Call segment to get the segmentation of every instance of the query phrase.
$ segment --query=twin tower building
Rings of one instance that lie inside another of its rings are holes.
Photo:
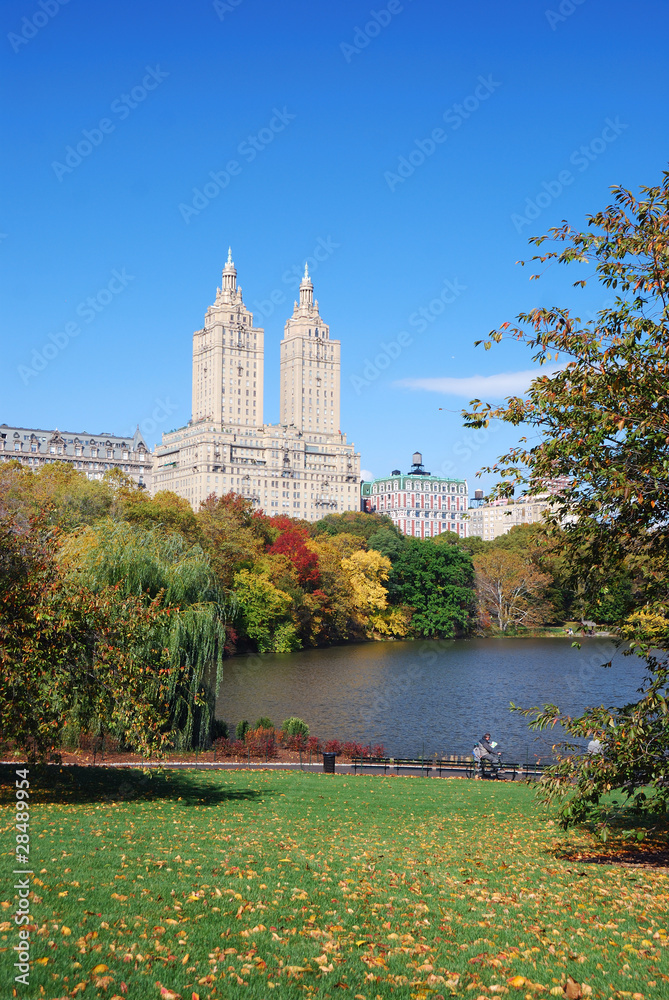
[[[267,514],[283,514],[314,521],[327,514],[359,509],[360,481],[360,456],[340,431],[340,341],[331,339],[328,325],[321,319],[307,267],[299,289],[299,300],[286,324],[280,347],[280,424],[265,424],[263,412],[264,363],[264,329],[253,326],[253,315],[243,303],[242,290],[237,284],[237,273],[230,250],[214,303],[207,309],[203,328],[193,334],[192,391],[192,417],[187,426],[163,435],[162,443],[155,448],[152,491],[170,490],[188,499],[195,509],[210,494],[220,495],[233,491],[246,497]]]

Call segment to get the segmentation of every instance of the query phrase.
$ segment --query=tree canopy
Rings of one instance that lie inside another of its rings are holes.
[[[527,428],[528,434],[491,469],[502,476],[496,495],[509,495],[520,484],[535,493],[552,488],[555,501],[552,510],[553,536],[559,535],[564,568],[582,599],[595,607],[608,592],[605,613],[632,651],[646,658],[649,676],[638,701],[630,706],[593,708],[576,718],[565,717],[554,704],[533,712],[535,727],[561,725],[568,736],[599,738],[604,752],[588,758],[578,741],[565,744],[543,787],[547,795],[561,798],[564,822],[583,817],[610,789],[622,789],[635,807],[665,812],[669,798],[669,734],[667,700],[667,650],[669,646],[669,448],[669,173],[665,172],[659,185],[641,188],[639,197],[619,185],[613,188],[613,204],[589,217],[584,232],[566,223],[530,241],[541,251],[531,259],[543,267],[556,263],[576,267],[580,274],[573,286],[584,289],[593,275],[612,300],[585,321],[565,307],[537,307],[492,331],[485,347],[511,336],[530,347],[538,364],[559,367],[534,379],[526,395],[495,406],[475,399],[465,417],[468,427],[484,427],[494,418]],[[632,583],[619,580],[622,566],[635,578],[636,610],[630,614]],[[617,591],[613,596],[609,584],[617,578]]]

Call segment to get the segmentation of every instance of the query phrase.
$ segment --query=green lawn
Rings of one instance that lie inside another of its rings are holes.
[[[12,993],[16,942],[13,819],[8,808],[13,771],[5,767],[0,828],[3,871],[0,898],[0,997],[160,999],[162,987],[185,998],[341,998],[437,1000],[441,997],[549,997],[570,974],[592,998],[624,997],[669,998],[667,958],[669,890],[666,871],[567,861],[569,853],[602,851],[584,833],[564,835],[535,802],[532,788],[520,784],[394,777],[257,772],[170,772],[163,776],[75,769],[49,769],[48,781],[32,774],[31,865],[35,873],[30,984]]]

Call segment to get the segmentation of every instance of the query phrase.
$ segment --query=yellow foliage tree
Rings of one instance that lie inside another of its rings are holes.
[[[391,568],[391,560],[374,550],[358,550],[348,557],[342,559],[341,565],[347,577],[352,591],[354,608],[361,616],[367,616],[371,613],[385,610],[387,606],[387,591],[383,584],[387,581]]]

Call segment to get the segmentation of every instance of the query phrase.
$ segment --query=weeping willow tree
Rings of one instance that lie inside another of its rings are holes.
[[[181,606],[211,602],[219,602],[221,598],[208,557],[199,545],[191,545],[181,535],[167,532],[160,528],[147,529],[124,522],[105,520],[67,538],[62,547],[60,561],[70,576],[91,589],[114,585],[123,595],[155,597],[162,593],[166,606]]]
[[[60,563],[70,583],[96,593],[113,589],[122,598],[139,598],[166,612],[156,618],[150,631],[143,636],[133,655],[150,659],[152,651],[160,647],[169,664],[166,688],[161,678],[161,697],[166,709],[165,728],[171,732],[176,749],[208,745],[213,727],[215,701],[220,685],[230,609],[219,590],[207,556],[199,545],[191,545],[181,536],[157,528],[146,529],[126,523],[107,520],[66,539],[61,548]],[[147,677],[147,685],[159,683]]]

